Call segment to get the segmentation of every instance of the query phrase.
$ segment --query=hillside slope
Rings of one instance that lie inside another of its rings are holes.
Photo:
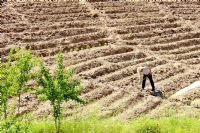
[[[8,2],[3,4],[1,11],[0,24],[0,54],[2,59],[6,57],[9,51],[12,46],[29,48],[31,47],[35,55],[43,56],[43,60],[53,69],[55,65],[55,56],[60,50],[64,52],[65,60],[65,66],[75,65],[76,74],[82,78],[82,84],[84,87],[81,97],[90,101],[90,104],[80,106],[73,102],[63,104],[64,114],[69,117],[73,114],[82,115],[87,115],[96,110],[101,117],[114,116],[117,118],[128,119],[135,117],[141,114],[151,113],[152,110],[160,110],[166,102],[177,102],[168,98],[183,88],[198,80],[200,75],[200,15],[200,3],[195,2],[191,3],[182,3],[162,2],[158,3],[152,2],[147,3],[145,2],[89,2],[84,1],[80,2]],[[151,88],[148,80],[145,90],[141,92],[136,67],[146,65],[152,67],[155,86],[161,90],[165,95],[165,99],[152,96],[148,93]],[[47,116],[51,109],[47,102],[39,102],[34,94],[29,94],[33,101],[24,102],[21,111],[24,112],[30,111],[41,116],[44,112]],[[191,97],[194,94],[190,93]],[[180,103],[185,105],[185,102]]]

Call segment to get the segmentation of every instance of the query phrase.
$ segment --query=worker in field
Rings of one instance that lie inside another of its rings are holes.
[[[144,90],[146,81],[146,79],[147,77],[150,81],[152,87],[152,91],[156,90],[155,89],[154,83],[152,77],[152,72],[150,67],[146,66],[141,66],[143,67],[139,67],[138,66],[137,71],[139,74],[139,79],[141,84],[142,82],[142,88],[140,89]]]

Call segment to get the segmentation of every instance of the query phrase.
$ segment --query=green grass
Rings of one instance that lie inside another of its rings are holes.
[[[171,116],[173,117],[169,117],[157,119],[152,119],[144,117],[142,117],[136,120],[132,120],[127,122],[117,121],[114,120],[110,118],[102,119],[93,118],[87,119],[72,120],[66,121],[62,120],[61,131],[63,133],[199,133],[200,131],[200,127],[199,125],[200,121],[198,118],[186,116],[182,117],[175,117]],[[38,122],[32,122],[29,127],[29,132],[32,133],[54,133],[55,129],[54,128],[54,124],[53,122],[45,121],[47,122],[42,122],[36,121]]]

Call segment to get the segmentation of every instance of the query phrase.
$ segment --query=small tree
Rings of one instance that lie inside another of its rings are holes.
[[[58,54],[57,62],[57,66],[55,70],[55,76],[51,76],[53,75],[50,73],[48,68],[41,63],[40,67],[40,71],[38,77],[38,82],[42,87],[38,92],[44,96],[43,99],[45,96],[45,99],[50,101],[53,108],[53,115],[55,124],[56,132],[58,133],[60,132],[60,128],[61,108],[61,104],[63,101],[67,101],[71,99],[81,103],[84,103],[84,101],[76,96],[81,93],[82,89],[82,88],[80,85],[80,81],[76,79],[72,79],[74,72],[74,68],[72,68],[66,71],[64,69],[63,60],[63,56],[60,54]]]
[[[22,49],[14,49],[13,52],[14,53],[12,59],[14,60],[11,68],[14,72],[14,78],[13,83],[15,88],[15,92],[18,96],[18,115],[20,111],[19,111],[21,100],[21,92],[25,91],[27,89],[26,84],[26,83],[31,77],[31,73],[30,75],[31,70],[36,64],[37,60],[35,56],[31,54],[32,53],[28,50]]]
[[[12,86],[13,84],[13,78],[14,76],[13,69],[11,69],[11,59],[12,53],[10,52],[6,62],[4,63],[3,64],[0,60],[0,105],[1,109],[0,107],[0,112],[3,112],[4,114],[4,119],[8,118],[7,117],[7,101],[8,97],[14,94],[14,90]]]

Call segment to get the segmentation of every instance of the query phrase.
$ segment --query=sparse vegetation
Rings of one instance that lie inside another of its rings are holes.
[[[8,97],[13,95],[15,90],[13,88],[13,70],[11,68],[11,52],[8,57],[7,62],[3,64],[4,63],[0,62],[0,103],[1,109],[0,107],[1,114],[3,111],[4,115],[4,119],[6,120],[7,116],[7,103]]]
[[[72,78],[74,73],[74,69],[72,68],[66,71],[64,70],[63,61],[63,56],[60,54],[58,54],[57,62],[57,66],[54,72],[55,72],[55,76],[52,76],[50,73],[48,68],[42,63],[40,65],[40,71],[38,75],[38,82],[42,87],[39,91],[38,89],[38,94],[44,95],[43,96],[43,98],[45,98],[51,102],[51,105],[53,109],[53,115],[55,123],[56,131],[58,133],[60,132],[61,118],[61,105],[63,101],[74,100],[81,103],[84,103],[84,101],[76,96],[81,93],[82,89],[82,88],[80,85],[80,81]]]
[[[16,92],[15,92],[18,96],[18,115],[20,112],[20,108],[21,98],[21,94],[23,91],[27,91],[27,89],[30,89],[26,86],[26,82],[31,78],[31,76],[30,72],[33,67],[36,66],[37,59],[30,53],[30,51],[22,49],[13,49],[15,50],[11,50],[11,52],[12,56],[11,59],[14,59],[14,62],[12,64],[11,68],[10,68],[12,72],[13,80],[12,82]],[[12,54],[13,53],[14,51],[14,54]]]
[[[87,44],[86,49],[89,49],[91,47],[88,45]]]
[[[30,117],[27,115],[26,115],[19,117],[14,116],[16,115],[10,114],[7,119],[0,122],[0,132],[5,133],[25,133],[29,132],[30,125],[29,125],[32,121]]]
[[[110,118],[103,119],[99,119],[98,117],[83,118],[76,120],[64,121],[63,119],[62,123],[62,127],[60,129],[60,133],[84,133],[82,132],[89,133],[89,132],[98,133],[150,133],[198,133],[200,129],[199,124],[200,120],[198,118],[187,116],[182,117],[178,117],[170,116],[172,117],[168,117],[156,119],[152,119],[145,117],[141,117],[135,120],[130,120],[129,122],[125,122],[117,120],[113,120]],[[39,121],[41,120],[35,121],[35,120],[28,122],[21,119],[20,123],[21,131],[16,128],[18,126],[14,126],[11,128],[9,128],[9,131],[15,132],[17,131],[21,133],[25,131],[29,132],[30,133],[54,133],[54,129],[55,130],[53,121],[48,120],[46,121]],[[3,122],[2,124],[1,122],[1,127],[2,127]],[[0,130],[1,131],[3,131],[2,128]]]
[[[70,52],[73,52],[73,49],[70,49]]]
[[[27,91],[28,87],[26,86],[26,82],[31,78],[30,71],[35,65],[37,61],[37,60],[29,51],[22,49],[11,49],[11,50],[8,57],[7,56],[7,61],[4,63],[1,62],[0,75],[1,79],[0,90],[0,104],[4,113],[4,117],[6,120],[7,114],[7,101],[9,96],[17,95],[18,97],[18,114],[21,112],[19,112],[21,100],[21,94],[23,91]]]
[[[76,47],[75,49],[74,47],[74,51],[78,51],[80,50]]]
[[[37,60],[35,56],[32,55],[29,51],[22,49],[12,49],[9,55],[6,63],[0,62],[0,76],[1,80],[0,89],[0,102],[1,108],[0,113],[4,113],[4,121],[0,124],[2,127],[1,131],[9,132],[15,130],[20,132],[21,128],[18,123],[19,118],[16,118],[16,116],[11,116],[7,121],[7,101],[8,97],[17,94],[18,96],[18,114],[20,114],[19,110],[21,99],[21,94],[24,89],[27,88],[25,83],[32,77],[32,75],[36,76],[36,72],[30,73],[31,69],[37,64]],[[42,61],[40,61],[40,70],[41,71],[37,72],[38,82],[41,87],[39,87],[38,92],[40,98],[51,101],[51,104],[53,108],[53,114],[55,122],[56,132],[58,133],[60,132],[61,116],[61,105],[63,101],[67,101],[71,99],[81,103],[85,103],[86,102],[76,96],[81,93],[82,89],[80,85],[80,81],[73,77],[74,71],[74,67],[66,71],[63,65],[63,56],[59,53],[57,61],[57,66],[55,70],[55,77],[51,75],[48,68],[44,65]],[[12,126],[17,126],[16,129],[9,129],[14,127]]]

